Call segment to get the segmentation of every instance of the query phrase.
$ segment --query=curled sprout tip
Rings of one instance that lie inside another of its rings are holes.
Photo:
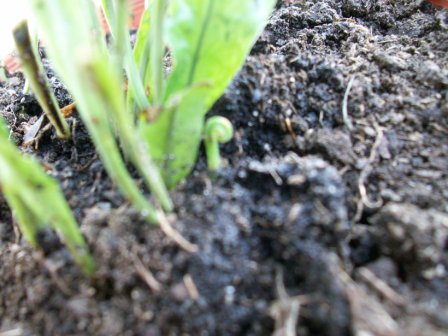
[[[219,148],[219,144],[225,143],[229,141],[233,138],[234,131],[232,123],[228,119],[224,117],[219,116],[215,116],[208,119],[205,125],[204,138],[205,136],[205,145],[206,153],[207,157],[208,167],[211,171],[215,171],[219,169],[221,165],[221,160]]]

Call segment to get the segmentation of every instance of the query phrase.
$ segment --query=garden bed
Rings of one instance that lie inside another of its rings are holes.
[[[195,254],[184,250],[155,227],[149,227],[125,201],[109,179],[76,112],[71,119],[73,138],[65,143],[49,131],[40,139],[38,149],[23,149],[36,155],[51,175],[58,179],[88,242],[98,269],[93,279],[85,279],[51,231],[40,237],[44,252],[33,251],[20,236],[5,203],[0,195],[0,334],[14,331],[16,335],[269,335],[295,326],[299,335],[351,335],[365,331],[373,335],[445,335],[448,331],[448,175],[448,14],[423,1],[356,1],[348,0],[290,1],[280,3],[237,78],[210,112],[232,119],[236,130],[235,140],[222,148],[226,164],[217,178],[208,177],[202,153],[193,174],[171,194],[177,211],[172,215],[173,226],[199,249]],[[0,87],[0,113],[8,120],[14,140],[20,145],[24,132],[42,114],[35,99],[21,94],[23,79],[18,73]],[[47,63],[48,75],[62,107],[72,101]]]

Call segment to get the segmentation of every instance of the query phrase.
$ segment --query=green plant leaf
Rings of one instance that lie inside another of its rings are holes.
[[[276,0],[171,0],[166,20],[167,42],[172,53],[174,68],[168,77],[163,99],[164,105],[169,104],[175,95],[196,86],[206,86],[199,90],[194,89],[192,93],[183,96],[176,109],[172,110],[169,117],[160,114],[159,119],[151,123],[143,122],[141,130],[148,142],[157,140],[158,146],[151,146],[151,154],[164,168],[165,181],[171,187],[188,173],[195,162],[202,131],[204,115],[221,95],[241,66],[254,43],[261,32],[275,4]],[[173,141],[173,135],[183,142]]]
[[[162,173],[163,178],[168,188],[175,187],[178,181],[187,175],[193,167],[197,154],[202,132],[203,124],[203,116],[206,110],[203,98],[206,88],[198,86],[192,88],[172,97],[172,99],[165,107],[153,123],[149,124],[146,122],[141,122],[141,131],[144,135],[146,141],[150,144],[151,156],[156,159]]]
[[[168,79],[165,99],[167,99],[174,93],[200,82],[212,82],[205,99],[208,109],[223,92],[242,65],[247,55],[264,27],[276,1],[272,0],[229,0],[225,1],[215,0],[173,0],[167,21],[167,35],[168,43],[172,50],[175,67]]]

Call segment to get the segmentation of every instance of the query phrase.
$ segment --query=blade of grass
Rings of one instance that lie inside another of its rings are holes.
[[[44,225],[34,216],[32,212],[23,202],[20,197],[12,190],[7,188],[2,192],[4,192],[6,200],[10,207],[13,211],[16,218],[21,231],[27,241],[35,248],[39,248],[39,246],[36,239],[39,232],[43,231],[47,227],[51,227],[48,225]],[[4,167],[6,163],[2,162],[0,164]]]
[[[45,74],[43,70],[43,66],[40,60],[34,51],[33,44],[29,32],[27,21],[23,21],[14,29],[13,33],[17,51],[22,63],[22,69],[40,105],[44,111],[51,124],[55,127],[57,136],[62,139],[68,139],[70,136],[70,130],[60,110],[55,97],[51,89]]]
[[[134,54],[134,60],[139,68],[140,74],[143,79],[147,71],[149,56],[149,35],[151,24],[151,16],[149,8],[146,8],[142,14],[142,18],[138,29],[137,34],[136,40],[133,52]]]
[[[151,80],[150,85],[152,89],[153,104],[157,107],[161,106],[163,98],[164,74],[164,56],[165,52],[164,29],[164,18],[167,7],[167,0],[153,0],[150,5],[150,10],[152,14],[152,20],[153,24],[150,30],[150,51]]]
[[[8,139],[8,133],[2,120],[0,118],[0,187],[7,201],[16,215],[20,227],[26,239],[34,246],[38,247],[37,234],[47,228],[52,228],[59,233],[75,261],[87,275],[91,275],[96,267],[88,251],[87,246],[65,199],[57,183],[45,173],[40,165],[30,157],[23,156]]]
[[[138,69],[134,61],[129,35],[127,21],[129,15],[128,0],[102,0],[102,4],[106,19],[109,25],[113,40],[113,44],[117,59],[117,63],[121,65],[122,64],[126,72],[128,79],[128,95],[131,95],[132,99],[130,102],[129,111],[135,111],[134,102],[139,110],[147,110],[150,106]]]
[[[28,26],[31,38],[32,48],[33,52],[36,57],[40,56],[39,53],[39,46],[38,35],[36,29],[29,25],[30,26]],[[26,79],[25,82],[22,92],[24,95],[28,94],[30,90],[30,84],[28,79]]]
[[[133,59],[136,66],[136,70],[142,83],[142,86],[150,103],[152,100],[152,94],[149,89],[150,67],[148,66],[149,62],[149,45],[150,15],[149,8],[145,7],[138,30],[135,44],[133,52]],[[127,103],[128,111],[132,111],[134,115],[136,111],[135,104],[134,90],[133,86],[129,86],[127,94]]]

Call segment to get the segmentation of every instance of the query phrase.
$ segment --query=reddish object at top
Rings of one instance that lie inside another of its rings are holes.
[[[130,3],[130,7],[131,19],[129,23],[129,28],[132,29],[138,29],[141,18],[145,7],[144,0],[128,0]],[[105,17],[102,10],[100,12],[100,19],[103,29],[107,34],[109,31],[109,27],[108,25]]]
[[[427,0],[436,6],[442,7],[444,8],[448,8],[448,0]]]

